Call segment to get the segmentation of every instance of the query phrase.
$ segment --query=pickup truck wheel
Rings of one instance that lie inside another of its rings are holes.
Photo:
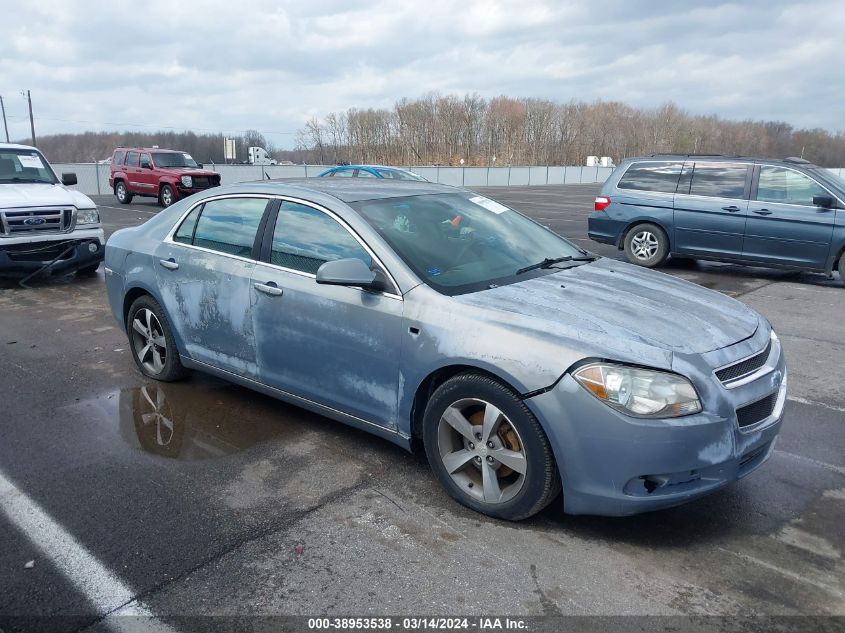
[[[174,338],[169,323],[161,306],[150,295],[143,295],[134,301],[129,310],[126,325],[133,357],[139,369],[144,375],[157,380],[169,382],[181,379],[187,373],[180,361]]]
[[[624,249],[627,259],[634,264],[650,268],[655,267],[664,262],[669,252],[669,244],[667,235],[659,226],[649,223],[644,223],[632,227],[625,236]]]
[[[115,186],[115,194],[118,200],[122,204],[128,204],[132,202],[133,196],[128,190],[126,186],[123,181],[119,181]]]
[[[169,185],[163,185],[160,190],[159,199],[159,203],[162,207],[166,208],[172,205],[175,201],[175,196],[172,187]]]

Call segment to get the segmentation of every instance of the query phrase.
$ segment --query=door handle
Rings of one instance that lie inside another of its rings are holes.
[[[270,296],[280,296],[283,294],[283,290],[275,285],[273,282],[269,282],[268,284],[254,283],[254,287],[257,291],[261,292]]]
[[[733,206],[727,206],[721,208],[732,213],[740,211],[740,208],[732,205]]]
[[[175,262],[176,261],[172,258],[165,260],[159,260],[160,265],[166,269],[171,270],[176,270],[179,268],[179,264]]]
[[[753,210],[753,213],[766,216],[772,214],[772,211],[769,210],[765,208],[757,210]]]

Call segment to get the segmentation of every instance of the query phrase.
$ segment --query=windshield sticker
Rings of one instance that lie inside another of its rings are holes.
[[[25,155],[19,155],[18,158],[22,167],[27,168],[43,169],[44,166],[38,155],[33,155],[29,156]]]
[[[441,274],[441,269],[436,267],[431,267],[426,270],[426,271],[429,276],[437,276]]]
[[[493,213],[500,214],[509,210],[509,208],[493,200],[480,196],[476,196],[469,199],[474,203],[485,208]]]

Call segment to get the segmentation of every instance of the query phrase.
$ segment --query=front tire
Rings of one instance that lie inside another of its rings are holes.
[[[128,190],[124,182],[119,180],[115,187],[115,194],[118,200],[122,204],[128,204],[132,202],[133,196]]]
[[[172,205],[176,200],[175,195],[173,189],[170,185],[163,185],[160,190],[159,197],[159,203],[162,207],[166,208]]]
[[[150,295],[144,295],[135,300],[129,309],[126,328],[130,341],[130,348],[137,366],[144,375],[157,380],[168,382],[179,380],[187,373],[180,361],[174,338],[168,321],[161,306]]]
[[[625,237],[624,244],[625,255],[631,263],[650,268],[658,266],[665,261],[669,253],[669,241],[665,232],[657,225],[649,223],[644,223],[635,226],[629,230]]]
[[[467,372],[451,378],[436,390],[427,404],[424,416],[424,444],[429,463],[437,479],[450,495],[460,503],[474,510],[497,518],[516,521],[532,516],[550,503],[560,492],[560,479],[552,451],[544,432],[534,415],[512,390],[488,376]]]

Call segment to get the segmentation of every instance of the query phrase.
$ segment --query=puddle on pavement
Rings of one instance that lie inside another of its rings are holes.
[[[108,398],[116,402],[121,437],[131,445],[144,451],[165,457],[186,460],[200,460],[220,457],[247,449],[254,445],[283,437],[290,440],[307,432],[320,417],[270,398],[236,386],[221,383],[194,380],[184,383],[152,383],[118,392]]]

